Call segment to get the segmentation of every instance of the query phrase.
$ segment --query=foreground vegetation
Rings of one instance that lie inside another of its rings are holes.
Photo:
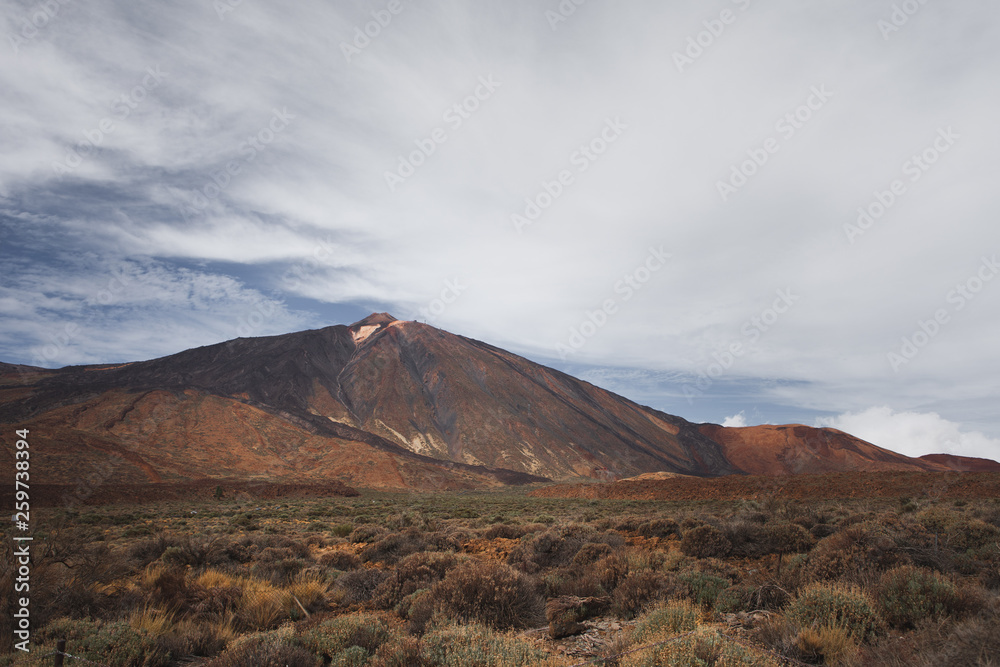
[[[359,497],[259,501],[225,496],[213,501],[41,510],[35,539],[31,602],[35,644],[31,656],[10,656],[10,625],[3,628],[2,664],[52,664],[38,659],[64,637],[69,653],[115,667],[202,664],[214,667],[354,665],[391,666],[571,665],[592,656],[604,665],[783,665],[792,661],[832,665],[990,665],[1000,654],[1000,501],[931,497],[838,501],[796,501],[775,497],[754,501],[657,501],[530,498],[518,490],[499,493],[397,494],[366,492]],[[568,656],[574,633],[602,621],[613,622],[604,642]]]

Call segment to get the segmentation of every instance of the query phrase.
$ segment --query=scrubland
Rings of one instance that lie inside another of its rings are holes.
[[[215,667],[355,665],[404,666],[618,665],[628,667],[663,665],[996,665],[1000,659],[1000,500],[923,496],[841,500],[793,500],[776,495],[754,500],[672,501],[528,497],[523,491],[416,494],[364,492],[357,498],[254,499],[246,496],[194,501],[37,510],[31,594],[33,653],[11,655],[10,615],[4,613],[0,664],[50,664],[55,641],[66,638],[68,652],[105,665],[160,667],[197,664]],[[2,561],[10,562],[10,539],[4,539]],[[12,574],[4,570],[4,590],[12,590]]]

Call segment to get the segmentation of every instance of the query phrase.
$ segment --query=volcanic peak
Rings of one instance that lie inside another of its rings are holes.
[[[355,344],[359,345],[363,343],[376,333],[389,326],[399,321],[394,317],[388,313],[374,313],[349,326]]]

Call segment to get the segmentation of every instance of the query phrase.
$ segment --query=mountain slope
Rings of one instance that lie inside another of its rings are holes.
[[[466,488],[574,477],[614,479],[657,471],[703,476],[749,473],[768,475],[846,470],[945,470],[941,463],[902,457],[838,431],[797,426],[736,429],[697,424],[652,409],[490,345],[380,313],[353,324],[270,337],[241,338],[148,361],[102,366],[70,367],[54,371],[0,365],[0,423],[29,426],[42,434],[50,465],[39,467],[54,480],[71,480],[80,467],[113,460],[123,481],[179,480],[212,477],[289,480],[337,479],[352,485],[394,488]]]

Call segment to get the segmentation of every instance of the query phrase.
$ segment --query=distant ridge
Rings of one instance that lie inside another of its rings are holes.
[[[930,457],[915,459],[885,450],[840,431],[796,425],[735,428],[696,423],[649,408],[486,343],[383,313],[375,313],[355,323],[274,336],[236,339],[147,361],[49,370],[0,364],[0,424],[37,431],[41,440],[32,468],[44,483],[74,483],[89,470],[113,470],[106,475],[121,483],[177,482],[214,478],[313,483],[336,480],[354,487],[410,489],[473,488],[573,479],[614,480],[656,472],[704,477],[739,474],[772,475],[857,471],[943,471],[970,464]],[[10,442],[0,454],[13,461]]]

